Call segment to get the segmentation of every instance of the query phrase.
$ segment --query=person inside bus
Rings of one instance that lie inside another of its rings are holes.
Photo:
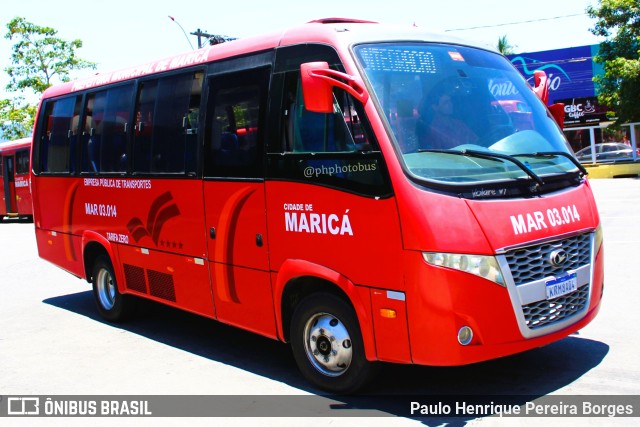
[[[431,94],[425,113],[417,125],[416,132],[421,139],[420,144],[421,148],[446,149],[451,149],[464,144],[472,144],[478,141],[478,137],[460,118],[456,117],[456,109],[453,96],[448,91],[438,91]]]

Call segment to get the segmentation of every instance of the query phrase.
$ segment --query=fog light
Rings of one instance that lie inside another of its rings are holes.
[[[472,341],[473,337],[473,332],[471,328],[467,326],[463,326],[458,332],[458,341],[461,345],[465,346],[467,345]]]

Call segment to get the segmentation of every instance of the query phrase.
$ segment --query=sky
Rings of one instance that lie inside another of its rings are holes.
[[[597,0],[447,0],[443,1],[421,0],[390,0],[383,2],[376,0],[323,0],[319,3],[300,0],[237,0],[233,1],[199,0],[179,1],[157,0],[153,1],[117,0],[63,0],[59,2],[48,0],[12,0],[3,2],[0,11],[0,69],[0,98],[8,97],[4,89],[9,80],[4,70],[10,59],[12,42],[4,38],[7,23],[18,15],[37,25],[52,27],[58,31],[58,36],[66,40],[81,39],[84,45],[78,52],[80,57],[98,63],[97,71],[105,72],[116,70],[177,54],[191,50],[190,43],[197,48],[197,38],[188,34],[199,29],[208,33],[240,38],[280,30],[316,19],[330,17],[347,17],[399,25],[415,25],[429,31],[442,32],[493,46],[497,45],[498,38],[506,35],[516,53],[539,51],[595,44],[603,41],[588,32],[595,22],[584,13],[588,5],[598,5]],[[76,78],[94,74],[96,71],[86,70],[73,74]]]

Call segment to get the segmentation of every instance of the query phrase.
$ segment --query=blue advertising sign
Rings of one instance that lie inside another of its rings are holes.
[[[550,83],[549,92],[549,104],[560,102],[565,104],[565,126],[575,126],[595,124],[606,119],[606,107],[598,105],[596,89],[592,77],[603,73],[602,66],[594,62],[593,58],[598,52],[599,45],[590,45],[554,50],[507,55],[511,62],[529,82],[533,86],[533,78],[535,70],[542,70],[546,72]]]

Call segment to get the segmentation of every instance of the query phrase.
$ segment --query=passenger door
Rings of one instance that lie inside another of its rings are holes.
[[[15,205],[15,189],[14,176],[13,157],[13,153],[9,156],[2,156],[1,159],[2,163],[3,183],[3,199],[5,202],[6,213],[16,212]]]
[[[213,295],[218,320],[275,338],[275,323],[269,270],[268,243],[266,220],[263,148],[266,103],[270,68],[260,68],[252,70],[213,75],[209,79],[209,96],[205,138],[204,187],[205,218],[208,237],[208,253]]]
[[[278,49],[272,86],[270,123],[279,124],[271,131],[267,150],[268,166],[267,197],[268,227],[271,244],[270,253],[270,266],[273,271],[280,271],[287,260],[302,260],[341,274],[356,284],[386,289],[401,289],[403,281],[401,265],[402,244],[398,211],[387,168],[377,140],[362,103],[342,89],[334,88],[332,113],[311,112],[305,104],[300,68],[303,63],[323,61],[337,71],[342,71],[342,64],[335,51],[327,46],[309,44]]]

